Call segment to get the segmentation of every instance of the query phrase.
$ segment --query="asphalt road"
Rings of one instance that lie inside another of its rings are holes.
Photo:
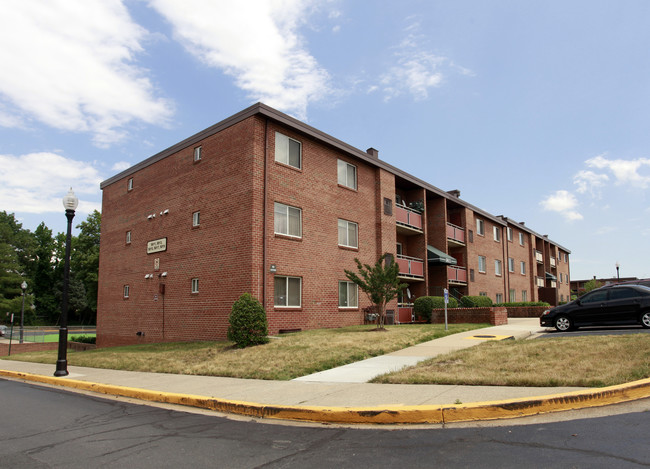
[[[589,418],[579,418],[593,413],[583,413],[573,420],[524,424],[527,420],[465,426],[417,428],[407,427],[350,428],[324,425],[274,424],[247,419],[233,419],[202,413],[193,413],[74,393],[62,390],[0,379],[0,467],[23,468],[151,468],[155,467],[230,468],[322,468],[455,467],[544,468],[552,467],[591,468],[637,468],[650,466],[647,436],[650,432],[650,399],[625,406],[609,408],[609,413],[624,412],[620,414]]]

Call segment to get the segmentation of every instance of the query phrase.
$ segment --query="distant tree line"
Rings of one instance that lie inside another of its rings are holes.
[[[42,324],[47,325],[58,324],[61,308],[66,234],[62,233],[54,234],[43,222],[33,232],[22,227],[13,214],[2,211],[0,215],[0,323],[8,323],[11,313],[16,314],[15,323],[20,314],[22,303],[22,293],[21,284],[24,280],[28,286],[26,291],[24,316],[26,325]],[[76,226],[80,231],[78,236],[72,236],[71,248],[68,324],[96,324],[98,275],[101,214],[94,210],[85,220]]]

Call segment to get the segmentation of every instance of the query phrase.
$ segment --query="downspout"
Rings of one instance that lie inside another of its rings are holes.
[[[263,251],[262,255],[263,263],[262,288],[262,303],[266,311],[267,303],[267,297],[266,293],[267,289],[267,270],[268,272],[267,263],[267,208],[268,186],[268,170],[267,166],[268,156],[268,118],[265,119],[264,136],[264,177],[263,200],[262,218],[263,224],[262,237],[263,235],[262,246]]]

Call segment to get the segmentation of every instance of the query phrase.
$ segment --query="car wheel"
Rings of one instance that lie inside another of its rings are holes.
[[[640,320],[642,326],[645,328],[650,328],[650,311],[646,311],[641,314],[641,316]]]
[[[566,316],[558,316],[554,321],[554,326],[558,332],[565,332],[571,330],[573,326],[571,319]]]

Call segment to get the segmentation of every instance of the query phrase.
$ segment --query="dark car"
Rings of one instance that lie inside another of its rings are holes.
[[[614,285],[594,290],[571,302],[545,311],[540,318],[540,325],[544,327],[554,327],[559,331],[567,331],[581,326],[592,325],[611,325],[640,324],[646,328],[650,328],[650,288],[638,285]]]

